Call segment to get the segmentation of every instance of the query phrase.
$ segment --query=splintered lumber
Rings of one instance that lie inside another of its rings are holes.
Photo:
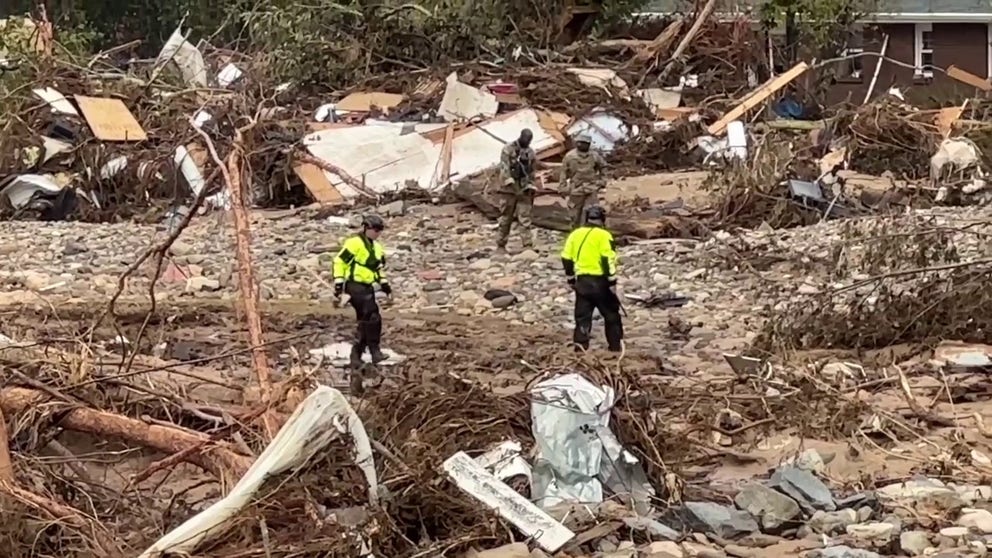
[[[501,515],[526,535],[533,538],[537,544],[549,552],[554,553],[574,537],[574,533],[479,465],[464,452],[458,452],[447,459],[441,467],[448,474],[458,487]]]
[[[667,25],[663,31],[635,54],[633,59],[635,62],[642,63],[655,57],[660,52],[668,47],[678,35],[684,23],[684,19],[677,19]]]
[[[76,407],[66,410],[58,425],[70,430],[94,435],[106,439],[114,439],[136,444],[170,454],[187,452],[186,460],[223,478],[227,475],[242,476],[254,459],[236,453],[224,444],[213,441],[206,435],[145,422],[116,414],[85,407]],[[12,416],[32,411],[51,400],[51,396],[36,390],[18,387],[11,387],[0,390],[0,412]]]
[[[762,104],[772,95],[790,83],[805,72],[809,67],[805,62],[801,62],[784,73],[772,78],[748,95],[743,101],[728,112],[720,119],[708,127],[708,134],[717,135],[722,133],[730,122],[738,119],[754,108]]]
[[[716,0],[707,0],[707,2],[698,14],[693,24],[678,45],[661,73],[663,80],[672,70],[676,61],[683,55],[685,51],[692,42],[712,13],[716,4]]]
[[[691,218],[671,215],[653,215],[646,213],[640,214],[611,213],[608,217],[608,227],[618,237],[647,239],[664,238],[687,238],[703,233],[703,229],[697,221]],[[498,196],[494,194],[484,192],[481,184],[465,181],[455,186],[454,195],[472,205],[489,219],[497,219],[500,213]],[[568,210],[560,205],[535,205],[530,218],[535,226],[557,231],[568,232],[572,230],[570,216]]]
[[[946,72],[947,76],[968,85],[975,87],[984,92],[992,91],[992,85],[989,81],[952,65],[948,67]]]
[[[0,409],[0,482],[5,481],[14,480],[13,471],[9,448],[9,436],[4,416],[2,409]]]

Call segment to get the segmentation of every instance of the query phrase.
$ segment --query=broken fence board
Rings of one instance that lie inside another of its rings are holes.
[[[76,102],[96,138],[102,141],[143,141],[148,139],[146,133],[125,104],[120,99],[88,97],[80,95],[74,95]]]
[[[330,182],[321,168],[311,163],[298,163],[293,166],[294,173],[299,177],[314,200],[323,205],[336,205],[344,202],[344,197]]]
[[[801,62],[784,73],[772,78],[753,92],[716,122],[708,126],[708,134],[717,135],[722,133],[729,123],[742,117],[749,111],[765,102],[770,96],[790,83],[805,72],[809,67],[805,62]]]
[[[947,68],[946,74],[950,77],[965,84],[975,87],[984,92],[992,91],[992,83],[976,75],[961,69],[953,65],[952,65]]]
[[[476,463],[473,459],[463,452],[458,452],[447,459],[443,464],[443,469],[452,479],[459,488],[490,508],[509,521],[523,533],[532,538],[546,551],[554,553],[574,537],[574,533]]]

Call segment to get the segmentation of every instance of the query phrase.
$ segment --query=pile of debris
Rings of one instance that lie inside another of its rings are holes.
[[[796,437],[845,438],[874,425],[873,436],[896,424],[917,432],[916,415],[899,418],[839,392],[849,386],[884,389],[873,377],[833,363],[837,374],[794,369],[728,354],[737,381],[699,381],[663,372],[645,355],[630,355],[626,373],[587,357],[564,362],[548,340],[532,340],[499,353],[459,351],[446,331],[433,336],[420,325],[411,329],[419,353],[391,364],[389,376],[362,399],[346,398],[334,387],[313,387],[313,374],[338,374],[319,348],[313,370],[303,370],[293,345],[303,323],[335,338],[345,335],[345,325],[331,316],[271,316],[267,328],[296,334],[279,340],[290,374],[273,389],[272,404],[261,403],[246,389],[248,356],[232,352],[233,376],[219,376],[204,359],[182,361],[137,354],[125,375],[111,356],[141,327],[142,313],[120,314],[120,330],[101,326],[84,354],[59,340],[33,339],[20,330],[4,339],[0,359],[8,378],[0,395],[13,455],[6,470],[0,453],[0,493],[6,516],[0,537],[15,557],[39,552],[70,556],[85,554],[159,556],[161,552],[203,552],[215,556],[294,556],[302,552],[394,556],[438,553],[492,556],[566,553],[572,556],[651,554],[674,557],[723,553],[749,557],[760,547],[779,555],[862,556],[935,546],[969,554],[986,529],[981,508],[992,496],[991,488],[968,483],[982,476],[971,465],[943,456],[939,465],[958,474],[959,485],[928,481],[863,486],[834,494],[826,484],[831,456],[809,450],[740,486],[706,480],[726,459],[753,462],[758,458],[738,451],[785,427]],[[169,346],[184,323],[210,323],[222,341],[240,336],[220,312],[171,310]],[[496,370],[523,383],[500,390],[470,378],[471,370]],[[109,457],[103,465],[68,458],[93,451]],[[424,363],[446,361],[446,373],[432,373]],[[915,381],[934,371],[918,368],[907,372]],[[961,351],[947,358],[973,360]],[[153,453],[136,460],[140,448]]]

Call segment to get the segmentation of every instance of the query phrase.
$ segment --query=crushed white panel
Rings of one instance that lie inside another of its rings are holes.
[[[205,187],[206,183],[202,173],[189,153],[185,146],[180,145],[176,149],[174,160],[177,165],[179,165],[180,171],[186,179],[191,190],[195,196],[199,196],[201,190]]]
[[[604,152],[610,152],[615,148],[616,144],[638,134],[638,128],[628,126],[621,118],[605,112],[596,112],[581,118],[567,128],[567,134],[573,138],[581,134],[589,134],[591,141],[591,145],[593,149]]]
[[[128,160],[126,156],[121,155],[105,163],[101,168],[99,174],[100,174],[100,178],[105,180],[111,178],[127,168],[128,164]]]
[[[207,87],[207,75],[206,66],[201,52],[192,44],[188,42],[182,32],[181,28],[177,28],[163,47],[156,61],[156,67],[171,62],[175,63],[179,68],[184,79],[188,84],[203,87]]]
[[[26,174],[17,177],[0,191],[0,195],[7,197],[11,206],[15,209],[19,209],[27,204],[35,192],[44,192],[50,194],[56,194],[62,191],[64,187],[55,182],[52,178],[46,175]]]
[[[238,67],[232,63],[228,63],[218,72],[217,79],[218,85],[223,88],[227,88],[228,87],[237,81],[243,76],[243,72]]]
[[[476,463],[473,459],[463,452],[458,452],[447,459],[443,464],[443,469],[452,479],[459,488],[495,511],[548,552],[554,553],[574,537],[574,533]]]
[[[68,115],[79,116],[79,114],[74,106],[58,91],[49,87],[41,89],[32,89],[33,93],[47,103],[55,112]]]
[[[59,154],[68,151],[72,148],[72,144],[64,141],[45,136],[42,137],[44,153],[42,160],[42,163],[47,162]]]
[[[494,117],[498,111],[498,102],[496,96],[491,93],[463,83],[457,80],[457,73],[452,72],[446,79],[446,89],[438,110],[438,115],[450,122],[465,121],[473,120],[481,117],[486,119]]]
[[[727,132],[728,152],[729,156],[741,160],[747,159],[747,136],[744,123],[738,120],[734,120],[727,124]]]
[[[314,156],[338,168],[369,190],[382,194],[403,190],[411,182],[428,191],[437,191],[447,182],[446,178],[457,180],[473,176],[498,165],[503,146],[518,137],[522,129],[529,128],[534,134],[532,146],[538,152],[560,144],[559,140],[541,127],[539,113],[531,109],[524,109],[477,124],[468,131],[456,137],[452,143],[450,177],[435,178],[440,164],[443,142],[436,142],[416,133],[403,133],[405,128],[397,126],[350,126],[314,132],[304,137],[303,144]],[[337,174],[325,171],[328,181],[347,199],[357,198],[360,194]]]
[[[301,468],[340,434],[347,434],[354,443],[356,464],[361,468],[368,484],[370,503],[378,503],[378,482],[369,439],[361,421],[344,396],[337,390],[320,385],[297,408],[269,445],[226,496],[164,536],[141,554],[138,558],[152,558],[168,554],[189,554],[203,541],[223,530],[225,523],[251,502],[265,480],[274,475]]]

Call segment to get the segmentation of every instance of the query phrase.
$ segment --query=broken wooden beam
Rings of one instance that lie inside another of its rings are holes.
[[[992,84],[988,80],[961,69],[953,65],[948,67],[946,72],[947,76],[960,82],[975,87],[984,92],[992,91]]]
[[[67,407],[59,423],[61,427],[74,431],[95,435],[103,439],[114,439],[131,443],[170,454],[182,452],[188,452],[186,461],[212,472],[220,478],[231,475],[236,479],[244,474],[254,459],[237,453],[224,443],[213,441],[209,436],[175,428],[148,423],[125,416],[85,407]],[[51,396],[40,391],[19,387],[8,387],[0,391],[0,410],[8,416],[12,416],[35,410],[51,401]],[[203,449],[191,451],[195,446]]]
[[[784,73],[772,78],[749,94],[746,98],[717,121],[708,127],[708,134],[717,135],[722,133],[729,123],[742,117],[749,111],[765,102],[768,98],[804,73],[810,67],[805,62],[801,62]]]
[[[673,215],[664,215],[657,212],[646,211],[642,213],[612,213],[608,214],[607,227],[618,237],[647,239],[662,238],[688,238],[704,234],[705,228],[693,218]],[[484,193],[482,185],[469,181],[464,181],[455,187],[453,192],[458,198],[471,204],[488,218],[495,219],[500,215],[499,200],[496,194]],[[531,217],[533,224],[538,227],[565,232],[572,231],[571,220],[568,210],[559,204],[552,205],[534,205]]]

